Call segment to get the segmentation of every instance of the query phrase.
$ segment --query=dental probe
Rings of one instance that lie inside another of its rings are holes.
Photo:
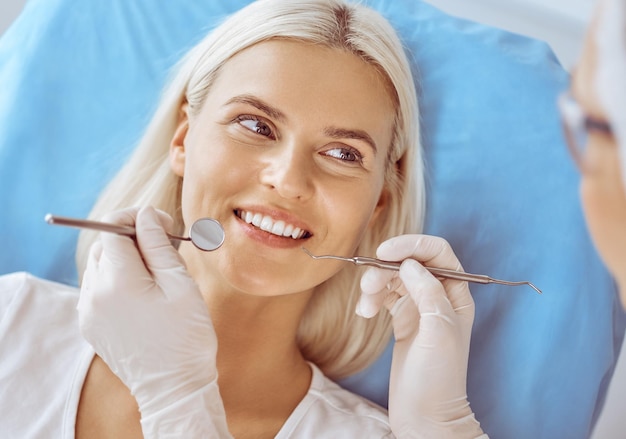
[[[511,286],[527,285],[534,289],[537,293],[542,294],[542,291],[528,281],[519,281],[517,282],[495,279],[485,275],[467,273],[454,270],[423,266],[430,272],[437,277],[460,280],[464,281],[484,284],[493,283]],[[372,266],[395,271],[399,271],[402,261],[386,261],[374,258],[358,256],[354,257],[345,257],[330,255],[314,255],[304,247],[301,247],[303,251],[313,259],[334,259],[353,263],[358,266]]]

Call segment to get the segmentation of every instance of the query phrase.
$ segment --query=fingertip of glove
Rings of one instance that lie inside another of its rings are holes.
[[[143,228],[153,226],[153,225],[163,229],[167,232],[171,231],[173,227],[173,220],[170,215],[163,211],[156,209],[151,206],[147,206],[140,209],[137,215],[137,225]]]
[[[369,267],[363,274],[360,281],[360,285],[361,291],[365,294],[375,294],[387,285],[392,279],[394,275],[393,271],[373,267]]]
[[[355,309],[355,313],[359,316],[364,318],[369,319],[373,317],[378,313],[378,309],[377,309],[370,303],[366,301],[360,300],[357,304]]]
[[[143,208],[138,212],[136,224],[136,231],[138,240],[140,243],[147,240],[152,241],[156,239],[159,243],[169,241],[167,237],[165,228],[156,210],[152,207],[148,206]]]
[[[89,250],[89,257],[97,260],[99,258],[102,251],[102,244],[100,240],[95,240],[97,241],[94,241]]]
[[[355,310],[355,314],[361,317],[366,318],[367,318],[363,313],[361,309],[360,303],[361,302],[357,303]]]
[[[142,226],[144,227],[148,225],[161,225],[155,209],[151,206],[145,206],[140,209],[137,214],[137,226]]]
[[[400,269],[399,276],[404,279],[409,283],[419,278],[429,271],[419,262],[413,259],[409,258],[404,260]]]

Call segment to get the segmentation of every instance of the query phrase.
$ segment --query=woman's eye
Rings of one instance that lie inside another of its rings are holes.
[[[254,116],[247,115],[237,116],[238,123],[247,129],[258,134],[266,137],[273,138],[273,133],[271,127],[266,123]]]
[[[362,163],[363,157],[358,150],[352,148],[344,147],[339,148],[334,148],[329,150],[324,153],[327,155],[333,157],[346,162]]]

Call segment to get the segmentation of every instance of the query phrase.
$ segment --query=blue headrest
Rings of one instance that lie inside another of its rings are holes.
[[[477,310],[471,349],[468,391],[472,407],[487,433],[496,438],[586,438],[601,406],[626,325],[613,281],[603,267],[586,233],[577,193],[578,175],[566,153],[554,101],[569,79],[544,43],[449,16],[423,2],[411,0],[365,1],[386,16],[399,30],[414,63],[422,114],[422,133],[427,163],[428,207],[426,232],[447,238],[467,271],[508,280],[530,280],[543,290],[543,296],[528,288],[471,284]],[[30,0],[18,20],[0,39],[0,201],[3,210],[0,216],[0,274],[21,270],[46,278],[75,285],[74,248],[78,231],[45,225],[45,213],[85,217],[100,190],[128,155],[155,106],[168,69],[221,18],[250,0],[229,0],[161,2]],[[369,369],[345,380],[341,384],[385,405],[391,348]]]

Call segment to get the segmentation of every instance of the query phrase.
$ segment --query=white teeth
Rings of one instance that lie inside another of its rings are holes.
[[[282,236],[285,228],[285,224],[284,221],[277,221],[273,226],[271,230],[271,233]]]
[[[238,216],[247,223],[251,224],[263,230],[278,236],[290,237],[294,239],[298,239],[305,235],[306,232],[301,229],[290,224],[286,224],[283,220],[276,221],[269,216],[265,216],[259,213],[255,213],[244,211],[238,211]]]
[[[257,213],[258,214],[254,214],[253,218],[250,223],[256,226],[256,227],[260,227],[262,219],[263,218],[262,215]]]
[[[271,218],[266,216],[262,219],[260,226],[261,229],[265,231],[272,232],[272,228],[273,222]]]
[[[291,224],[287,224],[283,232],[284,236],[291,236],[292,231],[294,230],[294,226],[291,225]]]

